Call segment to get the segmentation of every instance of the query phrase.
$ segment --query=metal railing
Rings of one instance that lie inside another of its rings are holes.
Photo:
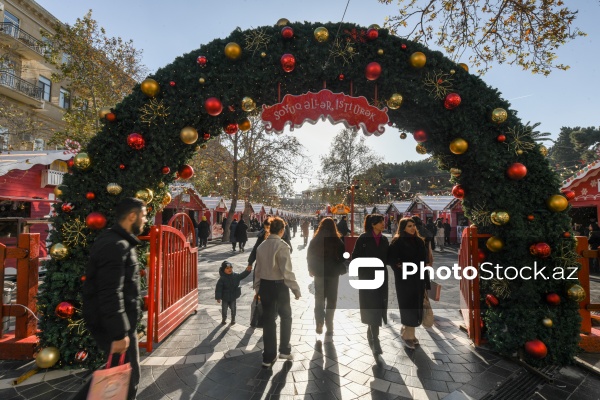
[[[42,56],[44,56],[48,49],[48,44],[36,38],[23,30],[16,25],[10,22],[2,22],[0,25],[0,34],[5,34],[13,37],[21,42],[34,51]]]
[[[42,89],[38,87],[34,84],[26,81],[11,73],[6,71],[0,71],[0,85],[8,87],[12,89],[20,92],[28,96],[40,101],[42,100]]]

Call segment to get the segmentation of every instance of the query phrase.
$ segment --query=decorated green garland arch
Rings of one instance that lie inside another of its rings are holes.
[[[566,201],[559,191],[559,180],[546,161],[543,146],[536,143],[532,127],[523,124],[499,92],[441,54],[414,42],[404,41],[375,26],[369,29],[351,24],[290,23],[282,20],[275,25],[245,31],[235,30],[227,39],[217,39],[179,58],[150,77],[117,106],[101,113],[106,125],[75,158],[71,174],[65,176],[50,238],[53,256],[39,298],[41,348],[57,347],[61,359],[54,367],[96,366],[103,360],[81,320],[81,288],[89,247],[102,227],[114,224],[113,207],[121,198],[136,195],[149,201],[151,217],[169,200],[168,185],[176,179],[189,177],[192,172],[186,164],[198,151],[201,158],[203,143],[227,130],[247,129],[249,114],[257,115],[261,105],[276,105],[286,94],[297,95],[327,89],[335,93],[365,97],[372,105],[387,110],[390,125],[414,134],[419,152],[432,154],[441,169],[451,172],[455,196],[462,198],[465,213],[483,232],[492,234],[494,238],[480,243],[486,261],[505,267],[544,265],[551,271],[577,266]],[[570,288],[567,280],[555,275],[553,279],[481,280],[481,300],[485,336],[493,349],[510,356],[521,352],[528,361],[536,365],[569,363],[576,351],[579,338],[578,287]],[[407,144],[399,139],[398,147]]]

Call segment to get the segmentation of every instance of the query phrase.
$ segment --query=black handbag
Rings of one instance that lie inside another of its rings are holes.
[[[263,310],[262,305],[257,296],[256,300],[252,302],[251,313],[251,318],[250,325],[253,327],[258,328],[262,328],[263,326]]]

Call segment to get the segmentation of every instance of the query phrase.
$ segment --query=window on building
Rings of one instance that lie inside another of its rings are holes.
[[[42,139],[36,139],[34,140],[33,151],[43,151],[44,149],[44,140]]]
[[[4,21],[2,22],[9,23],[10,23],[14,25],[18,28],[20,24],[20,22],[19,18],[9,12],[5,10],[4,13]]]
[[[39,76],[37,85],[42,91],[42,99],[46,101],[50,101],[51,87],[51,82],[49,79],[42,76]]]
[[[71,100],[70,95],[70,91],[66,89],[62,88],[60,89],[59,104],[60,108],[69,109],[70,107],[70,102]]]
[[[9,149],[10,141],[10,135],[9,137],[8,129],[0,127],[0,150],[7,150]]]
[[[66,53],[62,53],[61,62],[64,64],[69,64],[71,60],[71,56]]]

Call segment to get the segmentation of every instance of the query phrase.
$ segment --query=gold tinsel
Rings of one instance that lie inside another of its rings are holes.
[[[577,253],[573,250],[573,241],[569,239],[561,240],[555,252],[553,252],[553,258],[557,266],[566,270],[564,274],[570,274],[571,268],[575,268],[579,269],[581,265],[578,261],[579,257]]]
[[[441,71],[433,71],[432,73],[428,73],[423,81],[424,85],[427,89],[435,98],[440,100],[444,98],[448,93],[452,91],[453,87],[452,81],[451,74],[445,73]]]
[[[87,227],[84,221],[82,221],[78,218],[77,218],[69,222],[64,223],[61,229],[62,235],[62,243],[68,247],[72,248],[78,245],[87,246],[87,234],[83,232]]]
[[[524,126],[508,127],[508,135],[510,136],[509,149],[514,150],[515,154],[520,155],[527,151],[532,150],[536,147],[536,140],[549,140],[544,136],[549,136],[549,133],[542,133],[533,130],[541,123],[536,123],[530,126],[529,122]]]
[[[70,320],[71,322],[68,326],[69,330],[77,329],[77,333],[79,336],[83,336],[87,331],[86,324],[85,324],[83,319],[82,319],[74,321]]]
[[[470,211],[468,218],[477,226],[487,226],[491,225],[491,212],[487,209],[487,205],[484,203],[480,205],[474,205]]]
[[[162,118],[164,123],[169,114],[168,111],[169,108],[164,105],[162,100],[158,101],[155,99],[151,99],[150,101],[139,109],[140,115],[140,120],[144,123],[149,125],[153,124],[157,125],[157,119]]]
[[[385,101],[380,100],[382,99],[377,99],[373,98],[370,102],[371,105],[380,109],[381,109],[386,105]]]
[[[330,57],[333,56],[335,62],[335,58],[341,58],[344,66],[348,64],[348,65],[353,61],[353,57],[357,54],[353,47],[353,42],[345,41],[337,37],[334,42],[330,51]]]
[[[261,49],[266,49],[269,41],[269,38],[265,31],[266,30],[255,29],[248,32],[244,34],[245,46],[245,50],[252,51],[253,55],[257,51]]]
[[[499,298],[505,299],[509,297],[511,292],[509,284],[509,281],[504,279],[493,279],[491,282],[491,289],[494,294]]]

